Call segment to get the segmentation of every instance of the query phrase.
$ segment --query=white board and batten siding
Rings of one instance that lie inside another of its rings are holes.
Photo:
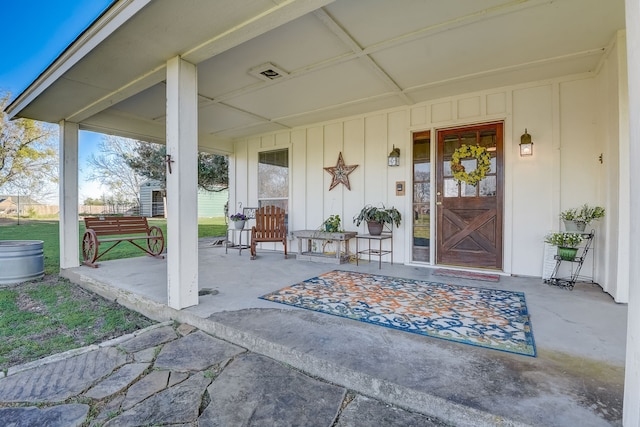
[[[290,161],[289,230],[317,229],[330,214],[341,215],[345,231],[366,232],[364,226],[356,227],[352,220],[364,204],[395,206],[403,215],[402,226],[394,229],[394,262],[411,264],[412,202],[412,132],[430,130],[434,159],[437,130],[494,121],[504,121],[504,175],[503,272],[517,275],[541,277],[543,271],[544,235],[551,230],[560,230],[559,211],[585,203],[603,205],[610,215],[595,225],[597,234],[595,267],[585,264],[585,271],[595,270],[595,282],[603,283],[605,272],[614,271],[615,256],[602,257],[601,248],[608,247],[615,251],[605,231],[617,221],[618,206],[611,205],[607,193],[619,191],[617,181],[602,183],[603,167],[611,177],[619,167],[618,158],[601,164],[598,160],[600,153],[607,151],[609,142],[599,136],[621,119],[614,114],[601,115],[603,96],[618,99],[601,88],[607,87],[597,75],[576,75],[461,95],[418,104],[240,140],[236,141],[231,180],[231,200],[257,206],[257,160],[259,151],[288,148]],[[349,176],[351,191],[341,184],[329,191],[331,176],[322,168],[335,165],[341,151],[346,165],[359,165]],[[520,157],[518,144],[525,127],[532,136],[535,151],[533,157]],[[628,290],[617,287],[615,279],[610,277],[602,286],[618,300],[625,301]],[[387,156],[394,146],[401,149],[400,167],[387,167]],[[395,181],[406,181],[406,196],[395,196]],[[432,218],[436,213],[434,181],[432,185]],[[620,67],[613,59],[608,68]],[[435,236],[435,219],[430,234]]]

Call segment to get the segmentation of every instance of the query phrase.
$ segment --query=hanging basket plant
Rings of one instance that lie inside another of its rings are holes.
[[[453,177],[460,182],[464,182],[475,187],[491,170],[491,156],[484,146],[470,146],[463,144],[457,149],[453,153],[450,163]],[[470,172],[467,172],[464,165],[462,165],[461,161],[467,158],[473,158],[477,160],[477,165],[476,169]]]

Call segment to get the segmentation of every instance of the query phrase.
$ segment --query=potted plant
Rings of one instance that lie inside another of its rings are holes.
[[[545,236],[545,242],[558,247],[558,256],[563,260],[573,261],[576,256],[578,248],[583,239],[582,235],[580,233],[564,232],[557,232],[553,233],[550,233]]]
[[[353,222],[358,226],[363,222],[367,223],[368,228],[370,235],[380,235],[385,224],[393,225],[394,224],[399,227],[401,220],[401,215],[399,211],[393,207],[389,208],[385,208],[383,204],[381,208],[370,205],[365,205],[358,215],[353,218]]]
[[[234,223],[234,227],[237,229],[243,229],[247,218],[243,213],[235,213],[237,214],[232,214],[230,217],[231,221]]]
[[[571,232],[583,232],[588,224],[593,221],[604,217],[605,209],[602,207],[597,206],[593,207],[587,204],[583,204],[580,208],[573,208],[561,212],[560,217],[564,222],[566,231]]]
[[[592,207],[587,204],[583,204],[578,212],[578,221],[582,222],[586,225],[595,220],[602,218],[605,214],[605,210],[603,207],[597,206]]]
[[[341,220],[339,215],[330,215],[323,223],[321,227],[322,228],[327,232],[339,232],[340,230],[340,226]]]

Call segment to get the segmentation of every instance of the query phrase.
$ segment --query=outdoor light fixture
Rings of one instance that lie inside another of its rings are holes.
[[[525,133],[521,136],[521,141],[519,145],[520,149],[520,156],[523,157],[528,156],[532,156],[533,154],[533,143],[531,137],[531,135],[527,133],[527,129],[525,129]]]
[[[400,165],[399,161],[400,153],[400,149],[395,147],[395,145],[394,144],[393,149],[389,154],[388,157],[388,166],[398,166]]]

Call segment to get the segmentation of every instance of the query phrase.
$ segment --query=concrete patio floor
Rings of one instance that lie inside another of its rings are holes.
[[[390,404],[438,418],[453,425],[534,425],[563,426],[620,425],[623,392],[627,307],[616,303],[595,284],[578,284],[573,291],[548,286],[539,279],[502,276],[498,283],[434,276],[431,268],[384,263],[379,271],[377,262],[339,265],[298,261],[292,253],[287,260],[279,252],[259,251],[257,260],[251,261],[248,253],[212,245],[210,239],[201,239],[199,246],[199,288],[209,293],[199,297],[199,305],[178,311],[167,307],[166,260],[144,257],[102,262],[97,269],[82,266],[62,272],[70,280],[159,321],[173,320],[191,324],[217,337],[289,365],[306,373]],[[335,269],[348,270],[415,279],[525,292],[538,354],[534,358],[435,339],[261,300],[259,296]]]

